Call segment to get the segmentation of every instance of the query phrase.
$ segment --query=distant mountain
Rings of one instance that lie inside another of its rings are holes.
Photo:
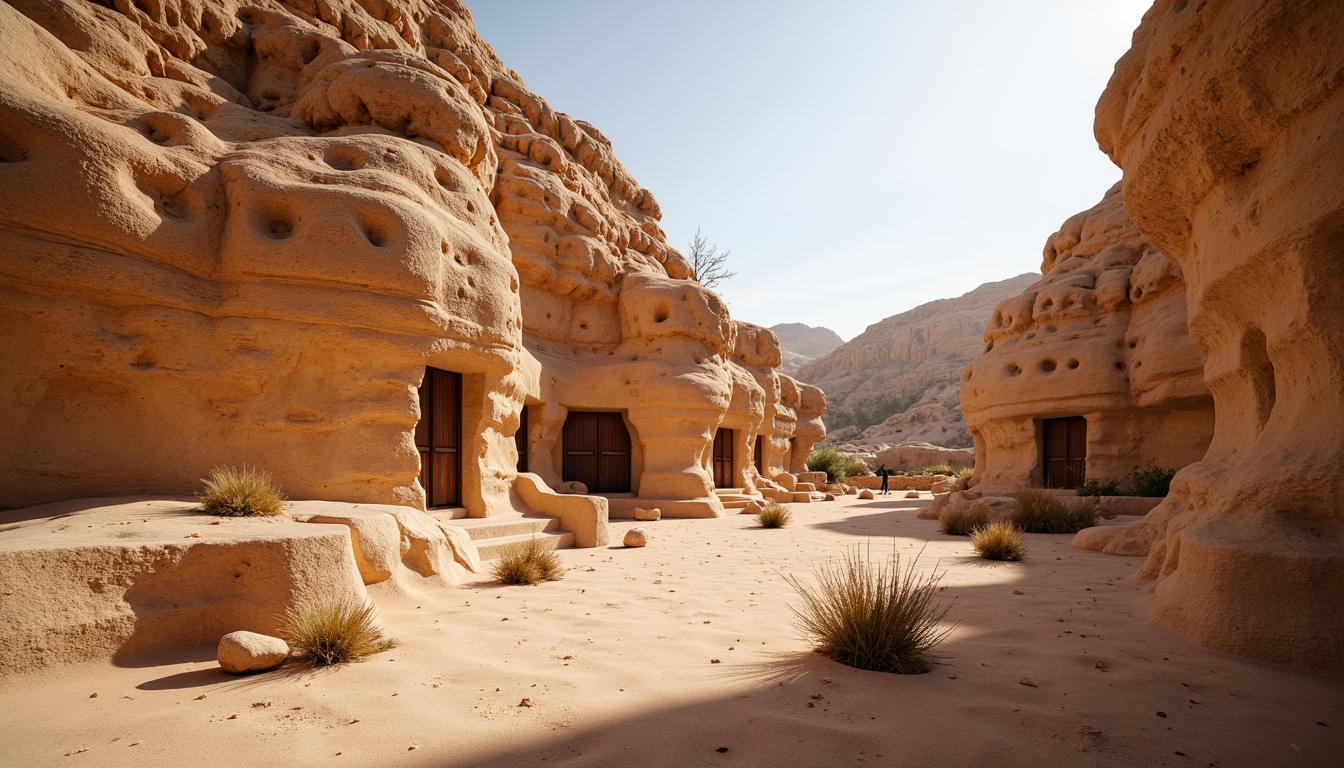
[[[824,356],[843,344],[843,339],[833,331],[824,327],[814,327],[799,323],[782,323],[769,328],[778,337],[783,355],[780,371],[791,375],[808,362]]]
[[[837,442],[878,443],[926,442],[947,447],[965,447],[973,444],[959,409],[959,382],[964,369],[982,349],[984,330],[997,306],[1003,301],[1019,295],[1041,275],[1029,272],[1010,279],[984,284],[961,297],[933,301],[869,326],[865,332],[823,356],[802,366],[793,376],[824,389],[828,401],[825,419],[829,436]]]

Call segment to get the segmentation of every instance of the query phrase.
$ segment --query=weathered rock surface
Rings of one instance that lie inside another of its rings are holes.
[[[1344,4],[1249,0],[1161,0],[1146,14],[1097,107],[1096,132],[1100,145],[1124,171],[1124,200],[1135,226],[1186,275],[1190,334],[1217,409],[1208,454],[1176,475],[1170,496],[1140,523],[1089,537],[1088,547],[1123,553],[1148,552],[1141,574],[1155,580],[1152,605],[1158,619],[1200,644],[1249,657],[1335,671],[1344,669],[1344,388],[1344,263],[1339,250],[1344,228]]]
[[[227,672],[234,674],[243,674],[273,669],[283,664],[289,657],[290,649],[287,643],[280,638],[247,631],[235,631],[227,634],[220,638],[217,649],[217,659],[221,667]]]
[[[962,296],[931,302],[871,325],[863,333],[823,357],[799,369],[798,378],[822,388],[829,401],[826,423],[834,441],[873,444],[882,443],[923,442],[952,447],[970,447],[971,441],[958,409],[958,382],[965,367],[980,350],[983,331],[996,306],[1006,298],[1019,294],[1032,280],[1032,276],[1026,275],[986,284]]]
[[[640,521],[655,521],[661,519],[661,510],[657,508],[648,509],[640,508],[633,509],[633,519]]]
[[[828,354],[844,343],[842,338],[829,328],[809,326],[801,323],[782,323],[770,327],[770,331],[776,334],[780,345],[783,358],[779,369],[783,373],[794,375],[803,366]]]
[[[643,547],[647,545],[648,538],[644,528],[632,528],[626,532],[623,541],[624,546],[629,547]]]
[[[1213,402],[1203,382],[1202,367],[1186,333],[1185,285],[1181,269],[1148,241],[1127,218],[1119,184],[1114,185],[1096,206],[1070,218],[1046,241],[1041,279],[997,308],[984,333],[984,349],[962,375],[962,409],[976,442],[975,482],[986,484],[982,492],[1014,490],[1043,483],[1041,419],[1076,416],[1086,417],[1086,478],[1094,480],[1125,480],[1136,465],[1151,464],[1178,469],[1202,457],[1212,430]]]

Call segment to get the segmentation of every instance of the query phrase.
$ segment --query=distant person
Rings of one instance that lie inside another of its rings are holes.
[[[889,480],[890,472],[884,465],[880,465],[877,474],[881,479],[881,487],[880,492],[884,495],[889,495]]]

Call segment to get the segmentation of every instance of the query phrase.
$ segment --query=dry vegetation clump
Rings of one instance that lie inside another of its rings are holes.
[[[212,470],[209,478],[202,480],[204,487],[198,495],[203,511],[210,514],[233,517],[256,516],[272,516],[280,514],[284,506],[285,498],[266,472],[245,465],[240,469],[233,467],[217,467]]]
[[[1024,559],[1026,550],[1022,534],[1009,520],[999,520],[974,529],[969,533],[971,542],[977,553],[982,559],[1001,561],[1020,561]]]
[[[791,513],[788,508],[773,500],[769,500],[756,518],[762,528],[781,528],[787,526],[792,520]]]
[[[949,535],[969,535],[975,528],[985,525],[987,519],[984,511],[964,505],[958,505],[946,508],[939,513],[939,526],[940,532]]]
[[[327,666],[359,660],[396,646],[396,641],[385,637],[377,625],[374,605],[368,600],[360,601],[348,598],[338,602],[307,606],[296,610],[291,608],[286,611],[280,634],[298,657],[308,660],[314,666]]]
[[[938,627],[950,607],[935,600],[941,573],[919,575],[916,557],[903,569],[896,553],[876,565],[855,546],[839,559],[829,559],[815,569],[816,587],[809,587],[791,575],[785,577],[803,599],[801,608],[790,607],[805,638],[814,643],[816,651],[840,663],[860,669],[901,674],[928,673],[941,657],[933,651],[951,629]]]
[[[1015,493],[1015,508],[1011,520],[1017,528],[1026,533],[1075,533],[1085,528],[1095,525],[1097,514],[1096,502],[1091,500],[1081,500],[1068,503],[1045,491],[1038,489],[1029,489]]]
[[[807,458],[805,463],[809,471],[825,471],[829,483],[843,483],[847,478],[872,474],[869,468],[862,461],[845,455],[833,447],[825,447],[813,451]]]
[[[559,556],[540,539],[533,538],[526,542],[514,545],[492,564],[492,574],[501,584],[516,585],[535,585],[545,581],[557,581],[564,577]]]

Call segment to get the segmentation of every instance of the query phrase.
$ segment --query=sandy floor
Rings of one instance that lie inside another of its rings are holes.
[[[796,524],[784,530],[761,530],[748,515],[706,520],[613,523],[613,540],[637,524],[650,531],[650,547],[564,551],[566,579],[536,587],[497,587],[487,580],[409,600],[381,598],[382,617],[401,646],[364,663],[319,672],[297,667],[244,679],[219,672],[211,647],[133,667],[87,664],[0,680],[0,764],[18,766],[350,765],[371,766],[545,765],[772,766],[880,765],[885,766],[1344,766],[1344,678],[1234,659],[1199,648],[1147,619],[1145,587],[1127,581],[1138,561],[1073,550],[1067,536],[1030,535],[1027,563],[989,564],[971,557],[968,540],[937,535],[934,523],[915,519],[921,502],[892,498],[793,506]],[[940,567],[956,628],[942,647],[948,662],[925,676],[897,676],[851,670],[812,653],[792,626],[789,608],[799,600],[781,574],[807,574],[815,561],[855,545],[912,555],[924,548],[921,564]]]

